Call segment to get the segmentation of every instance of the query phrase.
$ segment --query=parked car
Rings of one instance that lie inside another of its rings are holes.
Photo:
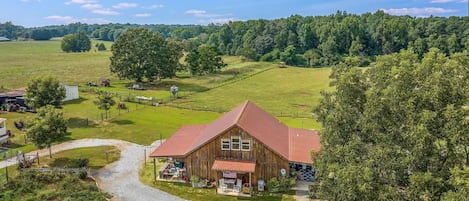
[[[128,87],[129,89],[134,90],[145,90],[147,89],[137,84],[135,84],[130,87]]]

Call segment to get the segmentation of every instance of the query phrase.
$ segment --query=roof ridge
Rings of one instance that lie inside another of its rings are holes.
[[[242,110],[237,116],[235,119],[235,120],[234,124],[239,126],[239,124],[238,124],[240,120],[241,116],[243,116],[244,112],[245,112],[248,105],[248,103],[250,103],[249,99],[248,101],[247,99],[243,104]]]

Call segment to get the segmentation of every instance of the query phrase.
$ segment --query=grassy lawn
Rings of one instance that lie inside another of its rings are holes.
[[[204,92],[195,94],[189,97],[180,99],[170,104],[180,107],[193,108],[206,108],[216,111],[227,111],[246,100],[251,100],[275,116],[289,116],[294,117],[298,116],[305,117],[311,117],[311,111],[314,106],[318,104],[321,90],[330,90],[328,76],[330,72],[329,68],[312,69],[298,68],[291,67],[289,68],[274,68],[239,82],[227,85]]]
[[[39,161],[40,163],[38,166],[36,162],[33,166],[33,168],[42,167],[71,167],[75,166],[74,161],[80,158],[85,158],[89,159],[88,167],[95,169],[103,168],[105,165],[113,162],[119,160],[120,156],[120,151],[113,146],[99,146],[97,147],[92,147],[72,149],[56,153],[51,156],[54,158],[49,158],[49,156],[40,157]],[[9,176],[14,177],[18,174],[17,165],[12,166],[8,167]],[[5,168],[0,169],[0,184],[5,182],[5,172],[6,174]],[[108,152],[108,157],[106,161],[106,152]]]
[[[11,89],[25,86],[26,82],[37,76],[52,75],[58,77],[61,82],[68,84],[79,84],[88,81],[96,81],[101,77],[108,77],[115,78],[110,75],[109,67],[111,51],[104,51],[96,52],[92,51],[83,53],[64,53],[60,48],[60,41],[22,41],[18,42],[0,43],[0,70],[2,77],[1,87]]]
[[[294,201],[294,191],[289,192],[284,194],[278,193],[269,193],[267,192],[258,194],[250,198],[245,198],[229,196],[219,195],[216,194],[215,189],[196,188],[192,188],[190,184],[182,183],[165,182],[161,181],[153,182],[153,165],[150,163],[139,172],[140,180],[145,184],[157,188],[161,190],[180,197],[184,199],[195,201],[204,201],[208,200],[213,201],[229,201],[242,200],[265,201]],[[159,167],[156,168],[159,169]]]

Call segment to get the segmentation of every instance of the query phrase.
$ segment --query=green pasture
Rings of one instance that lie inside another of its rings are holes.
[[[290,68],[274,68],[240,81],[207,91],[208,92],[194,94],[188,97],[184,97],[170,104],[177,107],[206,109],[217,111],[228,111],[246,100],[252,101],[272,114],[276,116],[303,117],[311,117],[311,109],[319,103],[321,90],[330,90],[328,78],[330,71],[328,68],[311,69],[288,67]]]
[[[82,53],[65,53],[61,51],[60,45],[60,41],[22,41],[16,42],[0,43],[0,70],[2,81],[0,85],[8,89],[24,87],[29,80],[35,77],[47,75],[52,75],[58,77],[60,81],[66,84],[80,84],[89,81],[97,81],[101,77],[109,77],[114,78],[110,74],[109,67],[111,51],[93,51]],[[110,48],[109,43],[106,47]]]

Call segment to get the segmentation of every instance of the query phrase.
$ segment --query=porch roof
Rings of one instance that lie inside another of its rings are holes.
[[[255,172],[256,163],[253,161],[248,161],[230,160],[215,160],[213,164],[211,169],[213,170],[224,171],[246,172],[250,172],[251,173]]]

